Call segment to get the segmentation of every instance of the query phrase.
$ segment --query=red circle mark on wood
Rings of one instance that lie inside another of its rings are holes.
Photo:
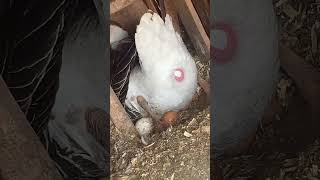
[[[215,63],[220,64],[225,64],[230,62],[234,56],[237,45],[236,33],[233,30],[230,25],[227,24],[222,22],[214,23],[212,27],[211,25],[211,30],[220,30],[227,34],[226,35],[227,41],[226,48],[222,49],[213,47],[211,44],[210,48],[210,52],[211,56],[215,62]]]

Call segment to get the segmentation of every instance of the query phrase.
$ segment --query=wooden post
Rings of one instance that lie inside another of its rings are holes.
[[[179,17],[177,11],[175,10],[175,6],[173,1],[171,0],[164,0],[166,12],[166,14],[169,14],[171,16],[173,25],[175,30],[176,31],[180,34],[181,34],[181,30],[179,21]]]
[[[141,16],[148,11],[148,9],[146,5],[143,1],[144,0],[119,0],[117,1],[111,2],[110,7],[110,20],[119,23],[120,26],[125,30],[129,32],[129,34],[133,35],[135,33],[137,24],[139,24]]]
[[[122,105],[111,87],[110,85],[110,113],[111,119],[114,124],[119,131],[126,136],[133,140],[139,141],[138,136],[139,138],[139,135],[134,125],[128,116]]]
[[[193,5],[191,0],[174,0],[175,7],[179,14],[179,16],[191,40],[194,44],[195,49],[197,50],[199,55],[203,55],[204,59],[209,60],[210,58],[210,40],[206,33],[199,17]]]
[[[154,12],[160,13],[159,10],[159,9],[155,3],[155,0],[143,0],[146,5],[148,9],[152,10]]]
[[[207,0],[192,0],[192,2],[196,10],[199,17],[208,37],[210,36],[210,2]]]
[[[174,4],[172,0],[162,0],[164,1],[165,9],[165,13],[170,15],[172,19],[173,24],[175,31],[176,31],[180,34],[181,32],[179,20],[178,15],[178,13],[176,12]],[[144,0],[145,3],[148,9],[152,10],[152,11],[157,13],[160,14],[159,9],[160,8],[156,7],[155,0]]]
[[[293,51],[281,44],[280,47],[280,59],[281,65],[292,79],[294,80],[299,90],[304,98],[310,106],[311,114],[311,126],[310,133],[316,136],[320,134],[318,128],[320,124],[319,118],[320,118],[320,73],[311,65],[306,62],[300,57],[296,55]]]
[[[0,105],[0,177],[4,180],[54,180],[62,180],[53,162],[49,157],[44,147],[28,122],[26,118],[14,100],[1,76],[0,79],[0,98],[1,96]]]
[[[319,110],[320,106],[320,74],[317,70],[288,48],[281,44],[280,47],[280,60],[282,68],[286,71],[291,78],[293,78],[303,96],[307,102]]]

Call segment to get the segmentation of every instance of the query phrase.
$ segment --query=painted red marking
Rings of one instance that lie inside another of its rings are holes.
[[[215,62],[215,63],[220,64],[225,64],[230,62],[234,56],[237,45],[236,33],[233,30],[230,25],[227,24],[222,22],[217,22],[219,23],[215,23],[211,28],[211,30],[220,30],[224,32],[226,34],[227,40],[226,48],[222,49],[213,47],[212,44],[210,48],[211,56]]]
[[[178,68],[174,70],[174,76],[177,81],[180,82],[184,80],[184,70],[182,68]]]

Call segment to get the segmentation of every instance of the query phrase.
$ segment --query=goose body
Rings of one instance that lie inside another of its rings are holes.
[[[107,150],[86,130],[83,106],[95,106],[105,109],[105,84],[106,72],[105,68],[106,64],[104,54],[106,47],[100,44],[105,37],[92,38],[92,33],[86,38],[81,37],[82,42],[71,47],[66,43],[66,39],[71,39],[79,29],[83,29],[83,24],[90,25],[98,22],[97,10],[93,1],[72,0],[68,1],[61,0],[45,1],[37,0],[15,1],[6,0],[1,2],[0,13],[1,25],[2,30],[0,34],[0,74],[8,86],[11,93],[27,118],[31,126],[40,139],[63,178],[70,180],[77,179],[95,179],[107,176],[106,161]],[[86,44],[88,40],[91,46],[79,48],[79,44]],[[93,43],[97,48],[93,49]],[[80,52],[80,56],[75,56]],[[90,53],[86,54],[87,49]],[[73,103],[74,107],[70,107]]]
[[[229,43],[238,43],[226,52],[234,54],[220,54],[219,58],[225,63],[215,63],[212,70],[213,94],[212,109],[213,116],[212,128],[213,136],[212,141],[214,149],[214,156],[219,157],[231,150],[233,153],[236,148],[254,138],[255,133],[270,99],[275,90],[278,74],[279,67],[278,54],[278,34],[276,17],[273,10],[272,1],[264,0],[247,0],[243,1],[231,0],[222,0],[215,2],[212,8],[214,22],[226,24],[234,33],[223,33],[211,29],[212,45],[218,48],[226,47],[227,36],[231,34],[235,39],[229,38]]]
[[[137,27],[134,44],[136,48],[136,52],[137,59],[134,65],[130,70],[128,85],[125,95],[125,99],[123,102],[129,114],[141,114],[145,111],[138,105],[136,97],[139,96],[143,96],[150,105],[152,116],[159,120],[164,113],[168,111],[179,111],[190,102],[195,92],[197,85],[197,71],[194,60],[187,49],[179,34],[175,32],[172,24],[171,17],[167,15],[164,22],[157,13],[145,13],[141,18],[140,23]],[[132,119],[138,119],[137,116]]]

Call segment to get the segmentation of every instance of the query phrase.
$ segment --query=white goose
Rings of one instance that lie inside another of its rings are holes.
[[[141,118],[141,114],[145,113],[143,108],[137,103],[137,96],[143,96],[149,104],[151,111],[151,116],[155,118],[154,120],[159,120],[165,112],[172,111],[178,111],[185,107],[192,99],[197,87],[197,71],[195,63],[192,57],[188,51],[180,35],[174,30],[171,18],[168,14],[164,22],[158,14],[148,12],[143,15],[137,28],[135,35],[135,44],[137,53],[132,52],[130,57],[122,60],[134,65],[125,72],[130,73],[127,89],[113,87],[120,98],[126,107],[127,111],[133,120],[137,120]],[[126,52],[120,44],[128,42],[128,37],[126,32],[118,26],[110,26],[111,38],[111,45],[116,50]],[[123,79],[117,79],[112,85],[118,84]],[[148,137],[142,136],[143,140]],[[124,84],[120,87],[126,87]],[[149,121],[143,118],[143,121]],[[134,45],[133,40],[130,41]],[[129,53],[122,53],[127,55]]]

